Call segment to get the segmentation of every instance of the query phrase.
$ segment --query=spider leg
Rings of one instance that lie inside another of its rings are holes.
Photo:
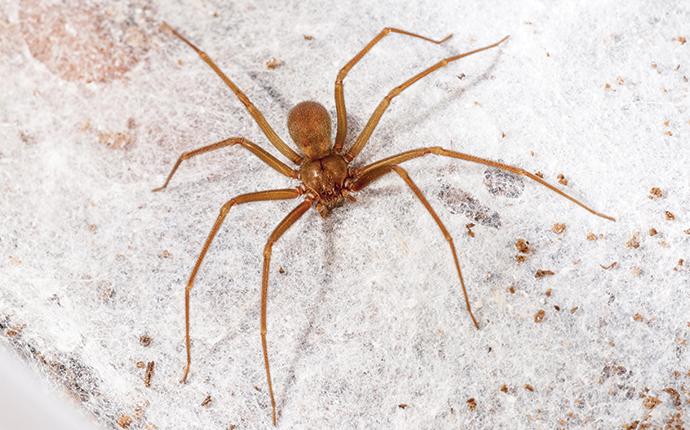
[[[370,171],[365,175],[354,181],[351,187],[351,191],[358,191],[365,187],[378,178],[392,171],[398,174],[405,182],[424,206],[438,226],[449,245],[460,282],[466,305],[467,310],[475,327],[479,329],[478,323],[472,311],[468,295],[464,281],[456,248],[452,237],[438,215],[425,197],[422,192],[409,176],[406,170],[396,165],[389,165],[387,164]]]
[[[508,39],[509,35],[497,42],[490,45],[467,52],[443,59],[432,66],[414,76],[392,90],[384,97],[377,107],[353,145],[344,156],[347,161],[352,161],[361,151],[366,144],[381,118],[393,99],[413,84],[436,70],[462,58],[496,47]]]
[[[290,212],[278,225],[271,234],[268,239],[263,252],[264,256],[262,278],[261,301],[261,316],[260,322],[262,349],[268,387],[272,409],[272,420],[274,427],[277,423],[276,404],[272,384],[268,354],[266,335],[267,335],[267,300],[269,280],[270,264],[273,244],[278,241],[285,231],[289,229],[312,205],[313,199],[308,198]]]
[[[396,165],[409,160],[431,154],[464,160],[489,166],[530,178],[595,215],[615,222],[615,218],[596,211],[573,197],[555,187],[536,175],[529,172],[524,169],[490,160],[459,152],[445,149],[441,147],[426,147],[404,152],[375,162],[356,170],[355,177],[366,177],[384,166]]]
[[[257,145],[242,137],[233,137],[190,151],[184,152],[180,155],[166,179],[163,185],[152,190],[155,192],[160,191],[166,188],[182,161],[204,153],[209,152],[230,146],[239,145],[248,150],[274,169],[280,173],[291,178],[297,178],[299,174],[297,171],[289,167],[269,153]]]
[[[417,34],[406,31],[401,29],[386,27],[378,34],[354,57],[339,71],[335,84],[335,95],[337,118],[337,131],[334,148],[334,151],[339,153],[343,146],[346,137],[347,129],[347,122],[346,109],[344,97],[343,81],[349,72],[378,42],[391,33],[395,33],[420,39],[436,44],[440,44],[451,38],[452,33],[440,40],[436,40]]]
[[[262,191],[244,194],[234,197],[223,205],[217,218],[203,246],[190,275],[185,291],[185,335],[187,362],[181,382],[185,383],[190,369],[191,361],[190,318],[190,293],[193,287],[196,276],[204,258],[213,240],[224,221],[231,207],[235,205],[258,201],[277,200],[291,199],[299,197],[303,192],[298,189],[281,189],[275,190]]]
[[[170,31],[177,37],[195,51],[203,61],[207,63],[214,71],[226,84],[244,105],[268,139],[280,152],[296,164],[300,164],[303,159],[303,157],[297,153],[284,142],[276,133],[259,110],[255,106],[241,89],[221,70],[207,54],[178,32],[168,24],[164,22],[162,27]]]

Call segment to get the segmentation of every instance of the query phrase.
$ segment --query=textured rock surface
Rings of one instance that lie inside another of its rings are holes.
[[[605,1],[584,7],[568,2],[417,2],[413,8],[386,1],[330,6],[305,1],[287,2],[280,9],[262,2],[127,2],[117,6],[92,1],[46,2],[23,0],[0,5],[0,340],[73,398],[106,428],[183,429],[270,428],[270,414],[259,340],[259,294],[261,253],[266,236],[295,203],[259,203],[238,208],[229,217],[207,257],[192,295],[193,367],[188,385],[178,384],[183,367],[183,286],[220,205],[236,194],[291,184],[237,147],[185,163],[166,192],[152,194],[180,152],[231,136],[243,135],[272,150],[243,107],[192,51],[157,28],[165,19],[201,46],[246,92],[285,139],[287,110],[302,99],[318,99],[334,114],[333,85],[338,69],[384,26],[393,25],[439,38],[451,31],[455,37],[440,47],[392,34],[347,76],[345,91],[352,132],[358,131],[385,92],[437,59],[512,35],[507,44],[432,74],[395,100],[357,163],[363,163],[418,146],[439,145],[525,167],[596,208],[619,218],[616,224],[597,218],[532,182],[467,163],[430,157],[405,164],[457,240],[466,280],[482,330],[474,330],[466,313],[447,246],[432,219],[397,178],[385,178],[324,221],[311,211],[275,247],[269,306],[269,340],[281,428],[657,428],[690,424],[690,163],[689,4]],[[514,243],[521,238],[529,242],[527,253],[518,253]],[[649,197],[651,187],[659,187],[662,195]]]

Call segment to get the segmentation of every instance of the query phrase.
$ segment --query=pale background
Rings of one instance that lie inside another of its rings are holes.
[[[241,149],[233,148],[186,163],[165,193],[153,193],[180,152],[230,136],[243,135],[275,153],[237,99],[190,49],[157,29],[165,19],[205,49],[246,92],[285,139],[288,108],[305,99],[320,100],[334,115],[333,84],[338,70],[384,26],[397,26],[434,37],[455,34],[443,47],[391,34],[354,69],[344,84],[353,131],[358,131],[385,92],[438,59],[512,35],[505,45],[442,69],[414,85],[392,104],[357,164],[421,146],[438,145],[541,171],[554,184],[561,173],[569,182],[559,187],[617,219],[616,224],[597,218],[536,184],[459,161],[429,157],[405,164],[457,240],[469,292],[482,328],[475,331],[466,313],[448,248],[436,225],[397,177],[385,178],[324,221],[312,210],[275,247],[269,306],[269,341],[281,428],[473,428],[681,428],[690,424],[690,108],[689,2],[603,1],[596,2],[420,1],[404,5],[389,1],[345,3],[289,1],[278,7],[265,2],[109,2],[20,0],[0,3],[0,340],[107,429],[127,423],[137,429],[269,429],[270,414],[259,340],[259,296],[262,247],[270,231],[295,203],[255,203],[233,211],[207,257],[192,295],[193,365],[188,385],[178,384],[183,367],[183,291],[187,276],[220,206],[235,194],[292,184]],[[528,239],[532,250],[523,263],[516,262],[515,240]],[[149,388],[137,362],[156,364]],[[273,70],[265,65],[272,57],[284,63]],[[662,198],[650,199],[651,187],[661,188]],[[551,231],[556,222],[567,226],[561,235]],[[151,336],[150,346],[140,345],[141,335]],[[536,279],[539,269],[556,274]],[[545,311],[542,323],[533,318],[540,309]],[[474,222],[472,238],[464,226]]]

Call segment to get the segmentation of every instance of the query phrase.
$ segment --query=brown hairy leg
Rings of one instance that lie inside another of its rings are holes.
[[[499,45],[509,38],[509,35],[499,41],[493,44],[467,52],[446,58],[414,76],[392,90],[384,97],[377,107],[353,145],[344,156],[348,162],[353,160],[359,154],[366,144],[381,118],[383,114],[390,104],[392,100],[409,87],[416,82],[434,71],[446,66],[451,63],[460,59],[495,47]]]
[[[440,44],[451,38],[452,34],[446,36],[440,40],[436,40],[414,33],[409,32],[398,28],[386,27],[378,34],[354,57],[339,71],[335,83],[335,97],[337,117],[337,130],[334,148],[332,149],[336,152],[340,152],[344,144],[347,131],[347,119],[345,102],[344,97],[343,81],[349,72],[378,42],[391,33],[395,33],[420,39],[436,44]]]
[[[278,241],[283,234],[305,213],[310,209],[313,203],[313,199],[308,198],[295,208],[282,220],[271,234],[268,239],[263,252],[264,258],[262,276],[261,303],[261,318],[260,323],[262,348],[265,368],[268,387],[272,410],[272,420],[274,427],[277,423],[276,404],[272,385],[266,337],[267,335],[267,299],[269,282],[270,264],[273,244]]]
[[[595,215],[615,222],[615,218],[597,211],[545,181],[541,178],[524,169],[490,160],[459,152],[445,149],[441,147],[426,147],[404,152],[375,162],[355,170],[355,176],[360,177],[368,175],[382,167],[396,165],[409,160],[431,154],[464,160],[489,166],[527,177],[539,183]]]
[[[303,157],[297,153],[284,142],[276,133],[259,110],[255,106],[241,89],[220,69],[208,55],[169,25],[164,22],[161,26],[172,33],[196,52],[202,60],[208,64],[233,92],[243,104],[247,110],[254,119],[268,139],[280,152],[294,163],[299,164],[303,161]]]
[[[167,177],[163,185],[152,190],[155,192],[160,191],[166,188],[182,161],[189,159],[193,157],[204,153],[213,151],[230,146],[239,145],[248,150],[278,172],[290,178],[298,178],[298,171],[289,167],[269,153],[257,145],[245,138],[239,137],[232,137],[213,144],[201,147],[191,151],[184,152],[180,155]]]
[[[365,174],[357,178],[351,187],[352,191],[359,191],[380,177],[392,171],[398,174],[410,188],[432,217],[438,226],[449,245],[460,282],[466,305],[467,310],[475,327],[479,329],[478,323],[472,311],[468,295],[464,281],[455,245],[452,237],[438,215],[425,197],[423,193],[409,176],[406,170],[396,165],[383,165],[369,171]]]
[[[278,200],[293,199],[299,197],[303,192],[299,189],[280,189],[274,190],[262,191],[244,194],[234,197],[222,206],[219,214],[203,246],[190,275],[185,291],[185,338],[187,358],[187,362],[181,382],[185,383],[187,379],[191,364],[190,317],[190,293],[193,287],[196,276],[204,258],[213,240],[224,221],[231,207],[235,205],[259,201]]]

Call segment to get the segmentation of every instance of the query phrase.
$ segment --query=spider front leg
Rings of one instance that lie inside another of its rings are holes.
[[[307,198],[287,215],[278,225],[269,237],[265,246],[263,254],[264,256],[262,276],[261,303],[261,311],[260,322],[262,349],[269,392],[272,410],[272,420],[274,427],[277,423],[276,404],[272,384],[269,362],[266,335],[267,337],[267,300],[271,257],[273,244],[278,241],[283,234],[312,206],[313,201],[311,198]]]
[[[349,72],[378,42],[391,33],[395,33],[420,39],[436,44],[440,44],[451,38],[452,33],[440,40],[436,40],[414,33],[409,32],[401,29],[386,27],[378,34],[354,57],[339,71],[335,84],[335,95],[337,119],[337,131],[334,148],[334,151],[339,153],[343,146],[346,137],[347,129],[347,119],[345,102],[344,97],[343,81]]]
[[[422,192],[409,176],[406,170],[396,165],[384,165],[375,169],[369,170],[364,174],[357,176],[350,187],[352,191],[359,191],[380,177],[392,171],[398,174],[405,182],[424,206],[438,226],[449,245],[460,282],[466,305],[467,310],[475,327],[479,329],[478,323],[473,313],[463,277],[456,248],[452,237],[439,217]]]
[[[389,92],[379,104],[365,126],[353,145],[344,156],[347,161],[351,161],[359,154],[366,144],[392,100],[413,84],[431,73],[453,62],[468,56],[496,47],[508,39],[510,36],[506,36],[497,42],[490,45],[467,52],[443,59],[425,70],[417,74]]]
[[[246,109],[253,118],[264,134],[277,150],[296,164],[300,164],[304,158],[297,153],[282,140],[273,129],[263,115],[240,88],[223,72],[207,54],[189,40],[182,35],[168,24],[164,22],[161,27],[169,31],[195,51],[200,58],[218,75],[231,90],[245,107]]]
[[[269,153],[257,145],[242,137],[232,137],[213,144],[208,145],[188,152],[183,152],[177,160],[167,177],[163,185],[152,190],[155,192],[160,191],[166,188],[182,161],[204,153],[235,145],[239,145],[248,150],[278,172],[290,178],[298,178],[298,171],[289,167]]]
[[[203,246],[190,275],[185,292],[185,338],[187,359],[187,363],[183,375],[181,379],[181,383],[185,383],[187,379],[191,364],[190,314],[190,293],[194,285],[194,282],[203,260],[213,240],[224,221],[231,207],[235,205],[258,201],[281,200],[296,198],[302,194],[301,189],[281,189],[277,190],[262,191],[245,194],[240,195],[231,199],[222,206],[219,214]]]
[[[378,171],[381,167],[396,165],[409,160],[431,154],[464,160],[489,166],[530,178],[595,215],[614,222],[615,218],[599,212],[557,188],[541,178],[521,168],[459,152],[446,149],[439,147],[426,147],[404,152],[375,162],[356,170],[355,174],[359,177],[363,177]]]

